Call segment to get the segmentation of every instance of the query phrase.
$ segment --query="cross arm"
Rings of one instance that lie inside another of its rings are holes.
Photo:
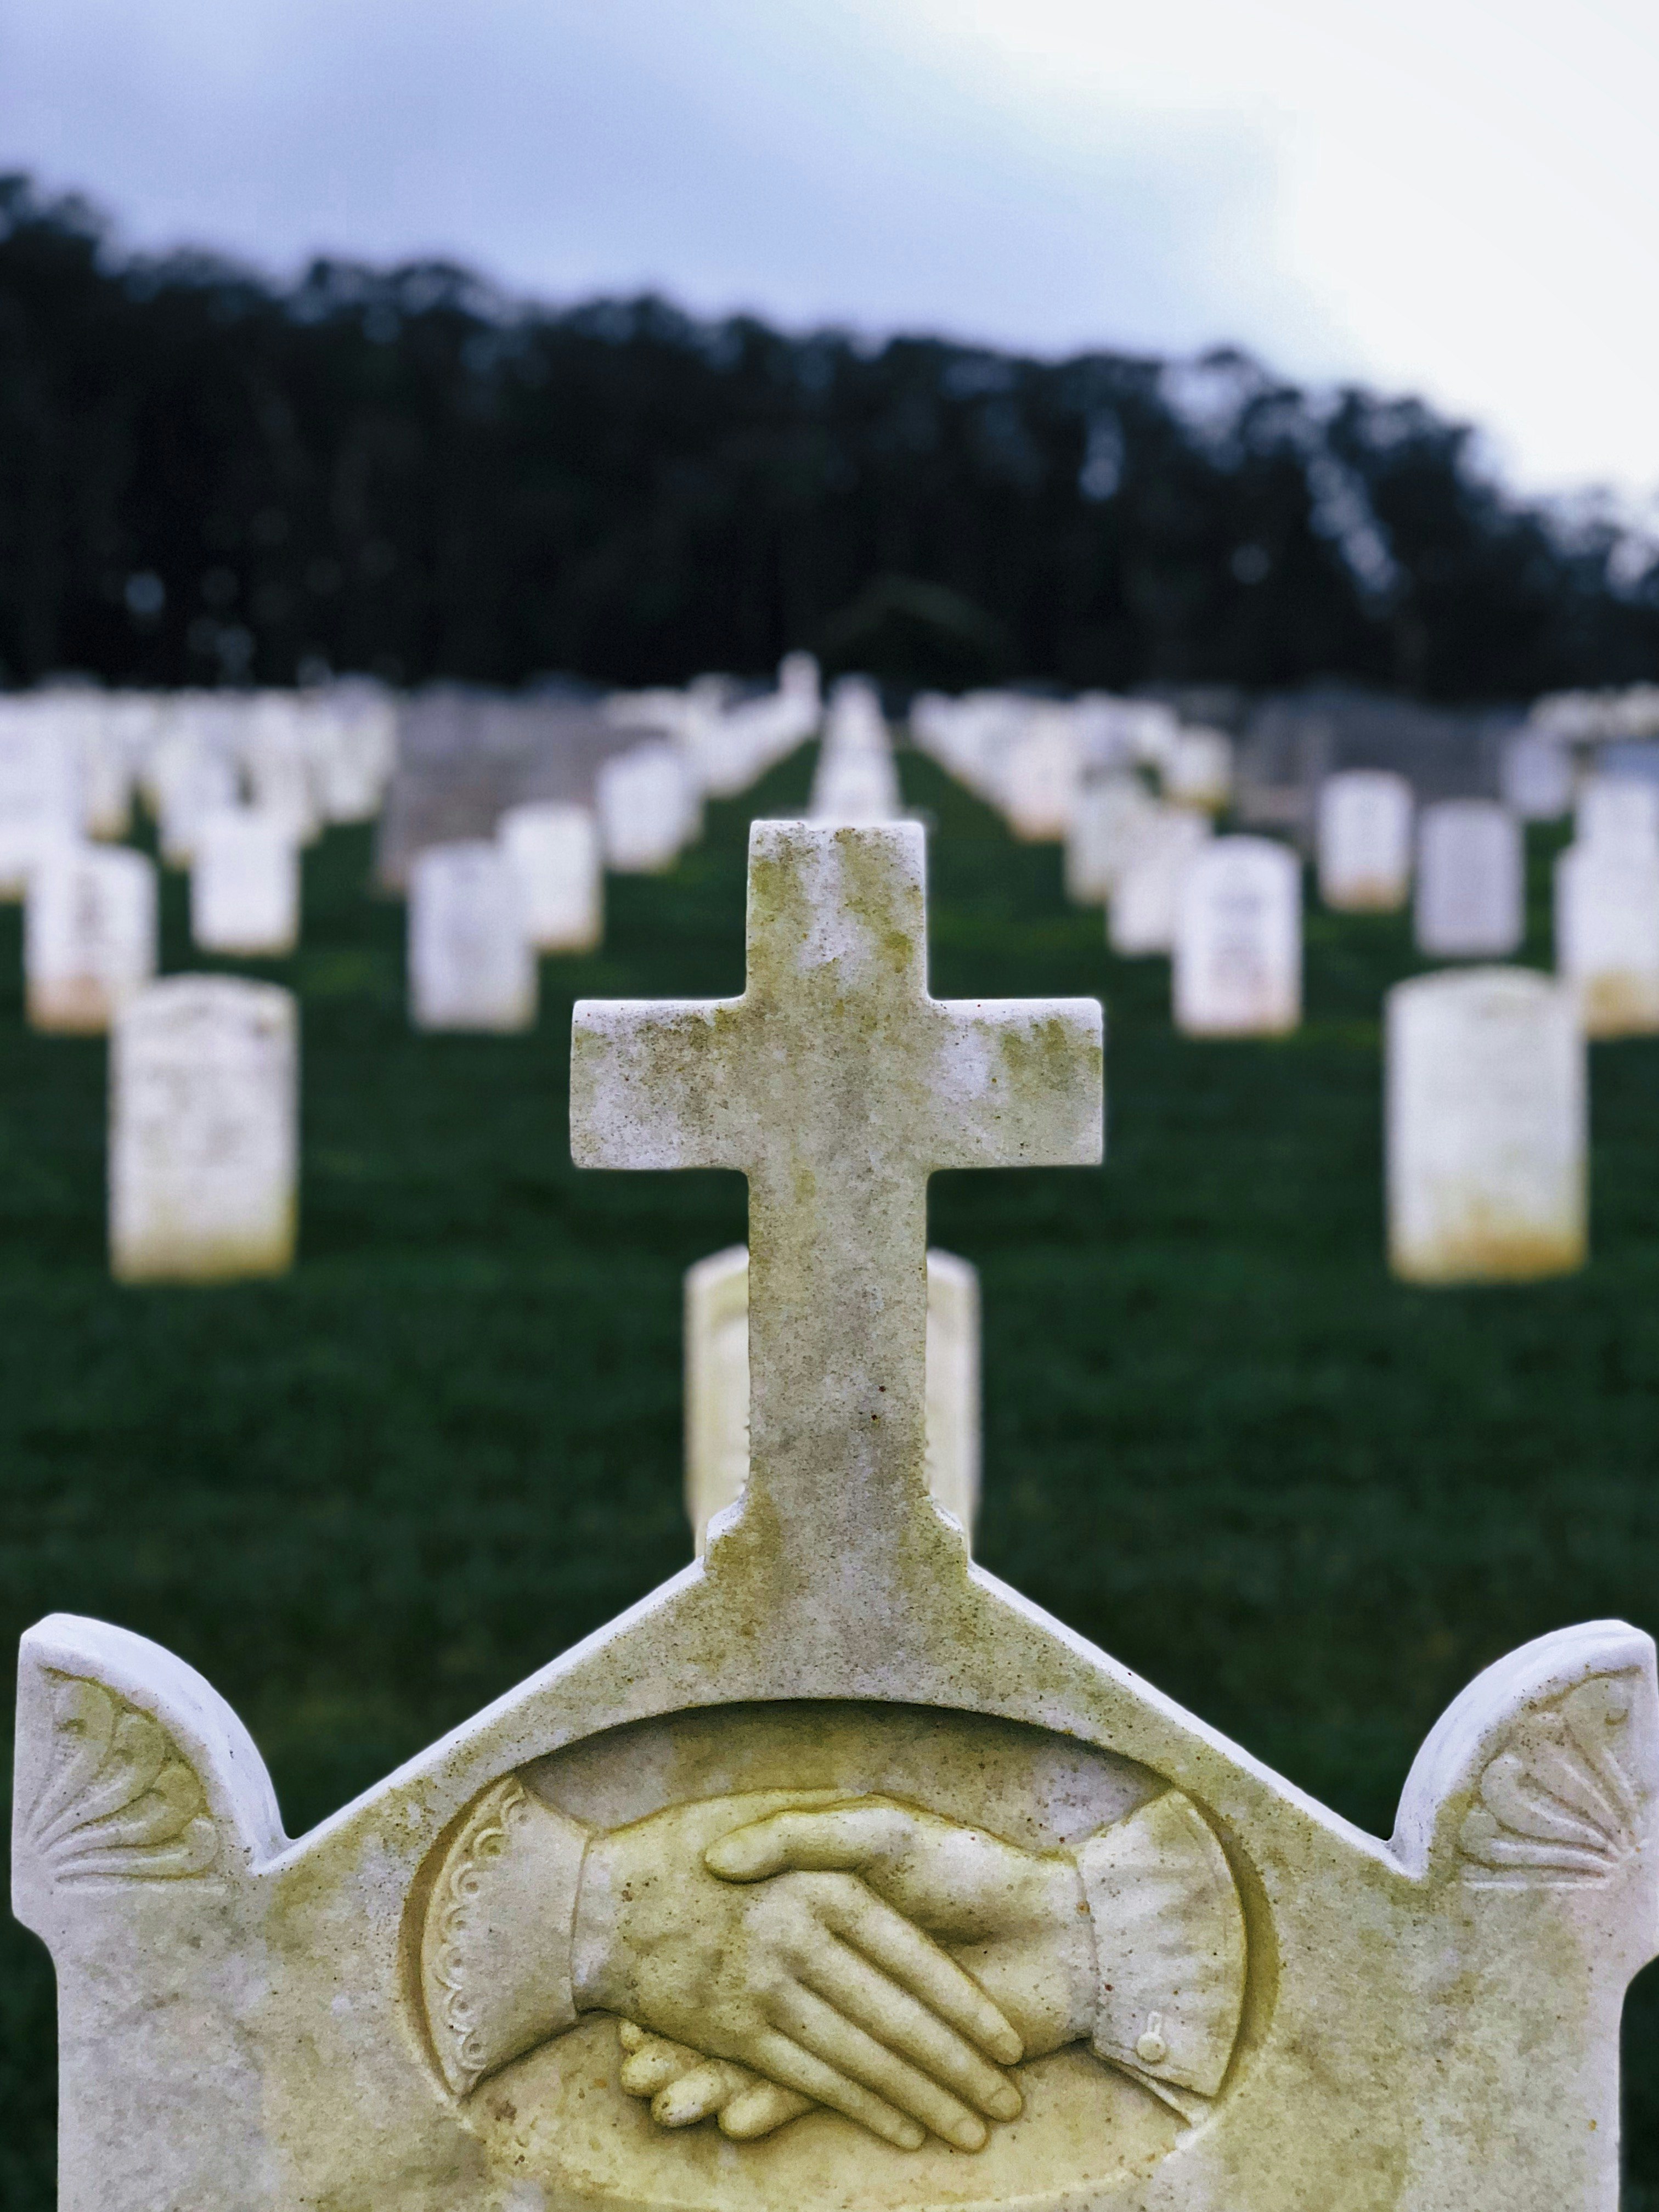
[[[935,1122],[931,1164],[941,1168],[1094,1165],[1103,1157],[1103,1009],[1097,1001],[1085,999],[936,1001],[943,1016],[931,1085]]]
[[[580,1001],[574,1012],[570,1091],[571,1149],[575,1165],[589,1168],[666,1170],[700,1167],[744,1168],[749,1164],[743,1090],[735,1052],[741,1024],[741,1000],[701,1001]]]

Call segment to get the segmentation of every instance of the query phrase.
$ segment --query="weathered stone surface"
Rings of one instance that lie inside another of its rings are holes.
[[[1281,844],[1255,837],[1228,836],[1202,844],[1183,872],[1179,893],[1172,975],[1174,1018],[1177,1029],[1195,1036],[1240,1036],[1287,1034],[1300,1024],[1302,996],[1301,868],[1296,855]]]
[[[543,952],[586,951],[598,946],[603,936],[603,870],[597,823],[590,809],[572,805],[537,804],[508,810],[498,826],[497,837],[517,882],[524,919],[532,945]]]
[[[137,1636],[56,1615],[24,1639],[19,1680],[13,1899],[55,1957],[61,2018],[62,2212],[363,2208],[363,2212],[780,2212],[994,2207],[1081,2212],[1613,2212],[1617,2193],[1618,2028],[1625,1986],[1656,1948],[1659,1720],[1650,1640],[1616,1622],[1558,1632],[1489,1669],[1428,1739],[1387,1843],[1357,1832],[979,1569],[926,1489],[924,1185],[933,1166],[1093,1160],[1101,1145],[1100,1025],[1091,1004],[936,1002],[926,992],[920,831],[757,823],[752,834],[747,988],[738,1000],[579,1009],[573,1054],[573,1146],[588,1165],[739,1167],[750,1190],[752,1463],[746,1493],[696,1565],[297,1843],[287,1842],[254,1746],[199,1676]]]
[[[24,964],[27,1013],[31,1027],[50,1032],[94,1034],[104,1032],[117,1011],[153,978],[156,962],[157,896],[155,865],[143,854],[75,844],[52,846],[31,872],[25,908]]]
[[[1113,884],[1108,913],[1108,941],[1115,952],[1132,957],[1171,951],[1179,911],[1180,890],[1185,870],[1211,835],[1208,817],[1191,810],[1159,805],[1132,843]]]
[[[1526,970],[1492,969],[1413,979],[1389,994],[1387,1041],[1388,1178],[1390,1260],[1395,1273],[1420,1283],[1524,1280],[1577,1269],[1587,1252],[1586,1078],[1583,1046],[1569,993],[1547,978]]]
[[[1511,953],[1520,945],[1524,928],[1524,848],[1520,825],[1504,806],[1491,800],[1449,800],[1425,809],[1420,817],[1414,919],[1417,945],[1422,952],[1442,957],[1486,957]]]
[[[435,1030],[514,1031],[533,1026],[538,1006],[538,970],[517,878],[505,854],[494,843],[466,842],[428,848],[410,866],[408,884],[408,951],[410,1017],[416,1027]]]
[[[112,1270],[120,1281],[205,1281],[283,1273],[292,1262],[296,1223],[297,1139],[297,1024],[293,994],[278,988],[225,977],[185,975],[154,982],[121,1007],[112,1027],[109,1195]]]
[[[1342,911],[1392,911],[1405,906],[1411,886],[1413,801],[1410,786],[1403,777],[1384,770],[1351,770],[1328,777],[1320,792],[1317,823],[1318,872],[1321,897],[1326,907]]]
[[[1617,842],[1573,845],[1559,855],[1553,880],[1557,969],[1571,990],[1584,1032],[1601,1040],[1659,1031],[1659,854]]]
[[[300,933],[301,871],[292,812],[270,813],[259,808],[219,809],[202,816],[195,829],[191,872],[191,933],[201,950],[251,956],[279,956],[293,951]]]
[[[741,1245],[712,1255],[687,1271],[684,1290],[686,1505],[699,1553],[713,1516],[736,1501],[748,1480],[749,1462],[748,1253]],[[928,1251],[926,1393],[927,1464],[929,1493],[972,1534],[978,1504],[981,1449],[978,1274],[969,1263],[944,1251]]]

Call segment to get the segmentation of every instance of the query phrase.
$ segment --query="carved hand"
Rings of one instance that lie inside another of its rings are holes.
[[[705,1851],[705,1864],[728,1881],[761,1883],[788,1871],[856,1872],[886,1900],[952,1948],[1018,2028],[1027,2056],[1041,2055],[1091,2033],[1097,1973],[1091,1929],[1077,1868],[1065,1855],[1039,1855],[890,1800],[872,1798],[830,1806],[791,1806],[720,1837]],[[722,2131],[740,2140],[762,2136],[810,2107],[810,2100],[665,2039],[632,2029],[626,2034],[623,2086],[635,2094],[654,2096],[653,2114],[665,2125],[685,2125],[717,2113]]]
[[[1012,2065],[1022,2056],[1022,2042],[1005,2014],[945,1952],[849,1870],[781,1867],[769,1880],[720,1879],[704,1856],[725,1835],[799,1804],[799,1794],[777,1792],[682,1804],[594,1839],[587,1850],[576,1915],[574,1975],[579,2008],[609,2010],[700,2053],[751,2068],[783,2089],[835,2109],[899,2146],[915,2148],[929,2129],[960,2149],[978,2149],[988,2134],[981,2114],[1007,2119],[1020,2111],[1019,2092],[989,2059]]]

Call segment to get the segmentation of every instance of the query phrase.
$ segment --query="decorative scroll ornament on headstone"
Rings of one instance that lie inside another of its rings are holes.
[[[591,1167],[738,1167],[750,1178],[751,1452],[743,1498],[713,1522],[705,1559],[299,1842],[284,1839],[266,1775],[244,1729],[200,1677],[143,1638],[61,1615],[30,1632],[21,1654],[15,1843],[15,1909],[50,1944],[59,1977],[63,2212],[283,2211],[555,2212],[579,2206],[744,2212],[1020,2205],[1024,2212],[1612,2212],[1616,2201],[1619,2015],[1627,1980],[1656,1950],[1654,1650],[1616,1622],[1552,1635],[1493,1667],[1450,1709],[1413,1766],[1390,1842],[1352,1828],[970,1564],[961,1528],[929,1498],[924,1470],[925,1187],[934,1167],[1092,1162],[1101,1149],[1101,1015],[1092,1002],[939,1002],[927,993],[921,830],[761,822],[751,833],[746,992],[726,1002],[580,1006],[572,1064],[573,1149]]]

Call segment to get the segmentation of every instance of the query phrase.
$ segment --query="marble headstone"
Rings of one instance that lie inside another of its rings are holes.
[[[60,1613],[29,1630],[19,1651],[12,1901],[51,1951],[58,1980],[60,2212],[1614,2212],[1619,2183],[1619,2035],[1626,1988],[1659,1945],[1659,1705],[1651,1638],[1615,1620],[1556,1631],[1488,1668],[1434,1728],[1408,1775],[1391,1837],[1366,1834],[975,1565],[926,1477],[926,1193],[936,1169],[1094,1163],[1102,1146],[1101,1017],[1091,1001],[937,1000],[927,989],[921,831],[752,824],[745,990],[734,1000],[581,1004],[572,1038],[572,1146],[584,1168],[740,1170],[749,1185],[750,1456],[748,1486],[697,1561],[301,1838],[289,1838],[258,1749],[201,1674],[142,1636]]]
[[[1108,940],[1113,951],[1126,957],[1170,951],[1174,944],[1182,882],[1187,867],[1208,840],[1212,830],[1206,815],[1190,810],[1160,805],[1146,822],[1123,860],[1112,888],[1108,911]]]
[[[408,887],[408,955],[410,1018],[416,1028],[431,1030],[515,1031],[532,1027],[538,1010],[538,969],[516,872],[497,844],[465,841],[428,848],[410,866]]]
[[[30,873],[25,906],[24,962],[27,1015],[31,1026],[43,1031],[94,1034],[105,1032],[116,1012],[153,978],[156,963],[157,890],[155,865],[144,854],[97,846],[65,843],[51,847]]]
[[[683,848],[698,835],[702,804],[685,757],[671,744],[653,742],[637,745],[602,763],[595,775],[594,800],[606,868],[623,873],[658,873],[671,867]]]
[[[1524,848],[1520,824],[1504,806],[1491,800],[1447,800],[1425,809],[1419,821],[1414,923],[1418,949],[1431,956],[1452,958],[1489,957],[1515,951],[1524,932]]]
[[[24,896],[32,869],[52,847],[81,837],[84,815],[81,754],[73,732],[29,699],[0,700],[0,899],[20,900]]]
[[[1155,816],[1156,806],[1141,783],[1133,776],[1118,775],[1086,783],[1078,792],[1066,831],[1064,866],[1066,894],[1076,905],[1105,905],[1145,824]]]
[[[1568,812],[1573,803],[1574,769],[1571,752],[1561,744],[1541,735],[1524,734],[1511,740],[1502,758],[1502,797],[1512,812],[1523,821],[1557,820]]]
[[[1026,842],[1060,841],[1066,837],[1079,790],[1083,762],[1079,736],[1068,714],[1037,711],[1030,715],[1024,727],[1007,743],[996,769],[1004,812],[1015,836]]]
[[[1164,794],[1170,802],[1216,812],[1226,806],[1231,796],[1233,782],[1233,751],[1231,741],[1224,732],[1196,727],[1182,727],[1175,733],[1165,757],[1162,777]]]
[[[516,879],[530,942],[539,951],[562,952],[592,950],[600,943],[603,933],[603,870],[597,822],[590,810],[574,805],[537,803],[514,807],[502,816],[497,826],[497,839]]]
[[[1578,792],[1575,817],[1575,837],[1579,843],[1644,854],[1659,854],[1659,784],[1638,777],[1600,775],[1587,779]]]
[[[1237,1036],[1287,1034],[1300,1024],[1302,994],[1301,866],[1292,851],[1267,839],[1239,836],[1215,839],[1201,846],[1185,869],[1180,887],[1172,972],[1175,1026],[1194,1036]]]
[[[1554,881],[1554,915],[1557,970],[1571,994],[1586,1035],[1600,1039],[1659,1032],[1659,853],[1616,843],[1576,843],[1557,856]]]
[[[1412,869],[1413,794],[1405,778],[1384,770],[1351,770],[1331,776],[1322,787],[1318,804],[1317,848],[1320,895],[1324,906],[1339,911],[1394,911],[1404,906],[1409,895]]]
[[[299,940],[301,872],[291,815],[270,813],[259,807],[216,809],[198,819],[193,836],[191,870],[191,911],[192,939],[200,949],[225,954],[272,957],[290,953]]]
[[[697,1263],[686,1273],[684,1287],[686,1506],[700,1554],[712,1516],[736,1501],[749,1479],[748,1252],[745,1247],[734,1247]],[[971,1264],[945,1252],[927,1253],[927,1460],[929,1492],[972,1534],[979,1496],[981,1440],[978,1279]]]
[[[1393,1271],[1407,1280],[1427,1283],[1526,1280],[1574,1270],[1584,1264],[1587,1241],[1585,1050],[1568,992],[1547,977],[1519,969],[1486,969],[1419,977],[1394,988],[1387,1001],[1387,1144],[1389,1253]]]
[[[112,1024],[109,1217],[112,1269],[121,1281],[216,1281],[283,1273],[292,1263],[296,1227],[297,1129],[297,1019],[293,994],[276,987],[227,977],[181,975],[155,981],[125,1003]]]

